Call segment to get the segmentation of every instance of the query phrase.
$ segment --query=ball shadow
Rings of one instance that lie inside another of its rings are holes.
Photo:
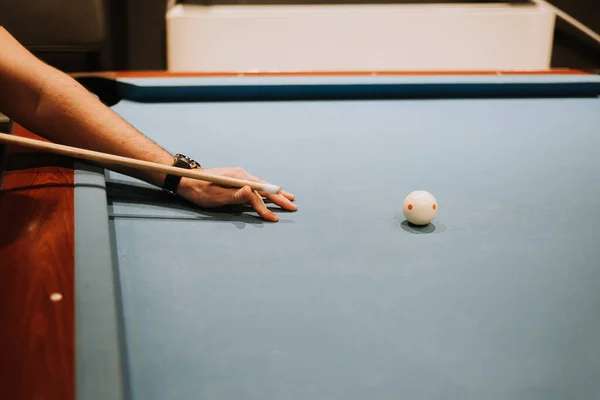
[[[435,232],[442,232],[445,230],[443,224],[441,226],[441,231],[439,224],[432,222],[427,225],[422,226],[413,224],[407,221],[403,214],[399,214],[395,216],[395,220],[398,226],[403,230],[409,233],[414,234],[431,234]]]
[[[436,231],[436,227],[434,223],[430,223],[427,225],[422,226],[418,225],[415,225],[405,220],[401,223],[401,225],[402,229],[407,232],[415,234],[430,234]]]

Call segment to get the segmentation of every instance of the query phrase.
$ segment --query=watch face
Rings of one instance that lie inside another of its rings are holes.
[[[177,159],[174,164],[175,167],[184,168],[190,168],[190,164],[184,160],[178,159]]]
[[[197,162],[186,156],[180,154],[176,154],[175,159],[174,166],[182,168],[185,168],[190,169],[200,167],[200,166]]]

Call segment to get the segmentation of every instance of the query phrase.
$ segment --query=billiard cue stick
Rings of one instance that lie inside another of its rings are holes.
[[[0,143],[16,144],[53,153],[105,164],[163,173],[199,180],[211,182],[224,187],[235,187],[239,188],[248,186],[254,190],[265,193],[278,194],[281,189],[279,186],[229,177],[219,176],[207,173],[197,169],[185,169],[116,155],[94,151],[27,138],[12,135],[4,133],[0,133]]]

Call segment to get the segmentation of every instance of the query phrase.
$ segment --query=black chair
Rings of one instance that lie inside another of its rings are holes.
[[[51,1],[29,0],[1,0],[0,5],[0,24],[34,54],[48,63],[66,72],[89,72],[110,69],[111,65],[110,45],[108,23],[108,7],[107,0],[55,0]]]

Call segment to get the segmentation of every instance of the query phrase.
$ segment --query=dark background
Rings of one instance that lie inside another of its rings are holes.
[[[168,0],[44,0],[0,0],[0,23],[40,57],[66,71],[121,70],[154,70],[166,68],[165,15]],[[552,67],[560,68],[600,69],[600,46],[559,19],[555,31]],[[40,31],[39,36],[43,38],[56,32],[56,27],[49,33],[43,30],[48,24],[49,17],[48,4],[56,8],[57,18],[65,18],[65,13],[77,14],[62,24],[65,30],[76,30],[78,21],[92,33],[90,40],[64,47],[36,42],[35,32]],[[366,1],[356,0],[184,0],[177,2],[209,5],[252,4],[376,3],[455,3],[458,1],[392,0]],[[571,15],[594,30],[600,33],[600,0],[549,0],[552,4]],[[511,1],[518,7],[530,2],[528,0]],[[471,0],[461,3],[490,3],[495,2]],[[94,43],[94,37],[103,37],[101,43]],[[39,3],[44,3],[47,8],[40,10]]]

